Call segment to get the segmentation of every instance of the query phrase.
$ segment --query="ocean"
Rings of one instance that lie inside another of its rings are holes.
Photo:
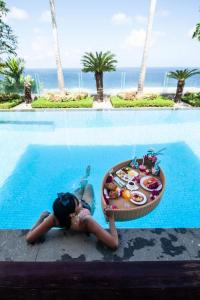
[[[136,88],[138,83],[140,68],[119,68],[114,72],[108,72],[104,73],[104,91],[108,93],[121,90]],[[83,90],[87,90],[90,92],[95,92],[96,90],[94,75],[93,73],[85,73],[81,72],[81,69],[75,68],[63,68],[65,84],[66,89],[71,90],[76,89]],[[146,73],[145,88],[169,88],[176,87],[177,81],[173,79],[169,79],[167,76],[168,72],[178,69],[183,69],[183,68],[165,67],[148,68]],[[38,87],[40,86],[40,92],[52,89],[58,89],[57,74],[56,69],[51,69],[39,68],[37,69],[26,69],[24,73],[29,74],[36,80]],[[186,80],[186,87],[200,88],[200,75],[196,75]]]

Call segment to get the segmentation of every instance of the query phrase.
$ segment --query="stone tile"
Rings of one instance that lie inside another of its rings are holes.
[[[78,233],[54,229],[46,235],[44,243],[32,245],[27,245],[24,235],[25,231],[4,230],[0,231],[0,260],[3,261],[84,261],[94,261],[160,261],[200,259],[200,229],[122,229],[118,230],[120,239],[120,243],[119,248],[115,251],[111,250],[100,242],[92,234],[88,237],[83,233]]]
[[[37,261],[68,261],[72,260],[81,261],[85,261],[102,260],[102,254],[96,250],[95,251],[95,246],[96,242],[93,238],[89,237],[82,233],[70,232],[65,231],[61,230],[52,230],[46,237],[46,241],[42,245],[39,250],[37,257]]]
[[[139,229],[137,230],[128,230],[124,239],[124,260],[137,261],[141,261],[164,260],[183,260],[190,259],[190,256],[186,248],[181,239],[178,239],[172,230],[156,229]]]
[[[182,234],[182,237],[180,237],[181,232],[180,234],[179,232],[179,239],[181,238],[183,242],[183,243],[187,249],[188,252],[190,256],[191,261],[192,260],[199,260],[200,258],[200,229],[183,229],[181,230]],[[175,230],[177,231],[176,228]]]
[[[37,244],[33,246],[32,245],[28,245],[25,240],[25,232],[27,231],[16,230],[18,231],[12,230],[1,230],[0,233],[0,261],[35,261],[40,245]]]

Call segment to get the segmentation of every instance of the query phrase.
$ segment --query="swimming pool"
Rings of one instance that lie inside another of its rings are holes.
[[[139,110],[93,111],[85,110],[21,112],[0,112],[0,229],[17,229],[30,228],[43,210],[51,210],[51,204],[58,192],[67,191],[73,191],[78,185],[80,179],[83,175],[87,165],[91,165],[91,172],[90,181],[93,185],[95,190],[95,203],[96,207],[94,216],[103,226],[107,227],[101,208],[100,193],[101,184],[104,174],[114,165],[121,161],[129,159],[136,155],[141,156],[151,147],[158,149],[166,147],[165,153],[161,160],[161,164],[166,176],[166,191],[158,207],[148,215],[136,220],[116,223],[119,228],[189,228],[200,227],[200,199],[199,195],[200,189],[200,110]]]

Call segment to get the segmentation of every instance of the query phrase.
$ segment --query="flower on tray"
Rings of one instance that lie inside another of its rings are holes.
[[[153,190],[150,195],[150,200],[153,200],[159,195],[160,191],[154,190]]]

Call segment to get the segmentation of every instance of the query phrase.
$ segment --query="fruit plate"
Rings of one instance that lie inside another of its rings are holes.
[[[143,193],[136,191],[132,192],[131,191],[132,196],[133,197],[129,200],[136,205],[142,205],[146,203],[147,202],[147,198],[146,195],[143,194]],[[139,198],[142,198],[140,201],[139,200],[138,202]],[[138,197],[138,200],[137,199]]]
[[[160,191],[162,188],[162,184],[160,180],[152,176],[144,176],[146,177],[142,177],[140,181],[140,185],[146,190],[149,191],[157,190],[155,191]],[[150,188],[146,185],[148,184],[152,184],[152,186],[155,182],[156,183],[157,181],[158,185],[156,188]]]

